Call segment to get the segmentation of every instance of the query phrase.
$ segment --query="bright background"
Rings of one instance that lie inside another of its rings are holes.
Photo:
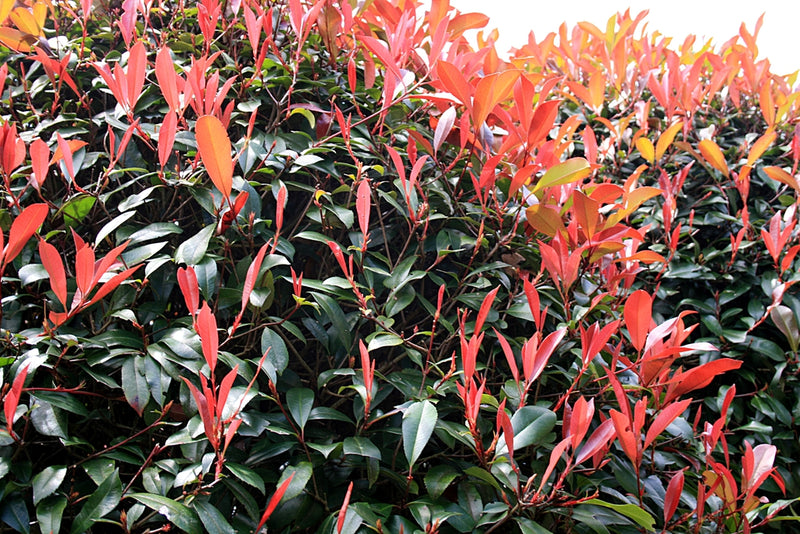
[[[538,41],[557,29],[563,21],[571,27],[581,20],[591,22],[603,30],[609,17],[630,7],[633,16],[644,10],[649,10],[649,14],[644,20],[648,33],[658,32],[676,39],[673,43],[680,43],[689,34],[712,39],[718,45],[737,35],[740,24],[744,22],[752,34],[759,16],[765,12],[764,22],[758,37],[759,59],[769,58],[774,74],[788,74],[800,69],[800,0],[759,0],[746,2],[739,0],[626,0],[549,0],[545,2],[534,0],[451,0],[451,5],[463,12],[481,12],[491,17],[487,30],[497,27],[501,33],[497,51],[502,53],[527,42],[528,32],[533,30]]]

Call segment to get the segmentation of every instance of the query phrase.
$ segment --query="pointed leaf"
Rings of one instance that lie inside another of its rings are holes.
[[[232,179],[234,163],[231,153],[231,144],[226,130],[221,121],[214,116],[204,115],[198,119],[195,127],[198,149],[205,167],[214,185],[229,202],[232,189]]]
[[[624,318],[633,346],[640,353],[646,342],[652,319],[652,298],[646,291],[638,290],[628,297],[624,307]]]
[[[704,139],[697,145],[704,159],[713,167],[720,171],[727,177],[729,176],[728,166],[723,153],[718,145],[712,139]]]
[[[301,430],[305,427],[313,407],[315,395],[311,389],[305,388],[291,388],[286,395],[286,402],[287,408],[292,417],[299,426]]]
[[[43,265],[49,276],[51,288],[59,301],[65,310],[67,309],[67,289],[65,269],[61,258],[55,247],[42,239],[39,244],[39,252]]]
[[[85,532],[95,523],[111,512],[118,506],[122,496],[122,487],[118,471],[116,468],[98,487],[85,503],[78,514],[74,519],[70,530],[71,534],[79,534]]]
[[[540,179],[531,191],[535,194],[543,189],[575,182],[589,176],[591,172],[591,168],[587,161],[583,158],[571,158],[550,168]]]
[[[37,203],[27,207],[15,218],[9,231],[8,242],[5,250],[1,251],[2,264],[6,265],[13,261],[22,250],[28,241],[43,223],[49,213],[49,209],[47,205],[43,203]]]
[[[407,460],[411,469],[427,444],[437,423],[438,413],[434,405],[428,400],[413,403],[404,413],[402,423],[402,431],[404,451]]]
[[[162,515],[174,525],[190,534],[199,534],[204,530],[194,511],[185,505],[169,498],[159,495],[147,493],[131,493],[126,496],[135,500]]]
[[[292,472],[276,490],[272,497],[271,497],[267,507],[261,518],[259,523],[254,532],[259,532],[271,515],[283,497],[294,477],[295,472]]]

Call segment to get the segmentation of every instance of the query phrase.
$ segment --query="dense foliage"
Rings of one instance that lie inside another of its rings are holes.
[[[463,34],[487,25],[485,15],[457,13],[447,1],[247,0],[70,2],[0,0],[0,221],[2,430],[0,434],[0,521],[17,532],[162,532],[510,532],[793,532],[800,477],[797,419],[800,415],[800,300],[796,294],[800,141],[796,77],[773,75],[747,29],[718,48],[641,32],[642,15],[618,14],[602,30],[586,22],[525,44],[503,61],[484,32],[472,47]]]

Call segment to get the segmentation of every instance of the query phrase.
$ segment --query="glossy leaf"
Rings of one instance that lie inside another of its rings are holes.
[[[430,401],[426,401],[415,402],[408,407],[403,415],[402,426],[403,448],[410,470],[414,465],[428,443],[435,427],[438,417],[438,413],[434,405]]]
[[[230,202],[230,197],[232,189],[232,179],[234,163],[231,154],[231,144],[226,130],[222,123],[216,116],[204,115],[198,119],[195,128],[198,149],[204,165],[214,185],[223,195],[226,200]]]

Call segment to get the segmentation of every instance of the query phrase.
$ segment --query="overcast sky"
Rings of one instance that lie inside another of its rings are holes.
[[[647,8],[649,14],[645,21],[649,33],[656,32],[682,40],[688,34],[714,39],[715,43],[720,44],[737,34],[740,23],[745,22],[751,33],[759,16],[765,12],[764,22],[758,38],[759,58],[769,57],[774,74],[788,74],[800,69],[800,0],[761,0],[745,2],[738,0],[551,0],[544,2],[533,0],[451,0],[451,5],[463,12],[483,12],[492,18],[488,29],[496,27],[500,30],[499,52],[505,52],[511,47],[525,43],[529,31],[533,29],[538,41],[551,31],[556,31],[563,21],[571,26],[580,21],[589,21],[603,29],[609,17],[630,7],[633,15]]]

